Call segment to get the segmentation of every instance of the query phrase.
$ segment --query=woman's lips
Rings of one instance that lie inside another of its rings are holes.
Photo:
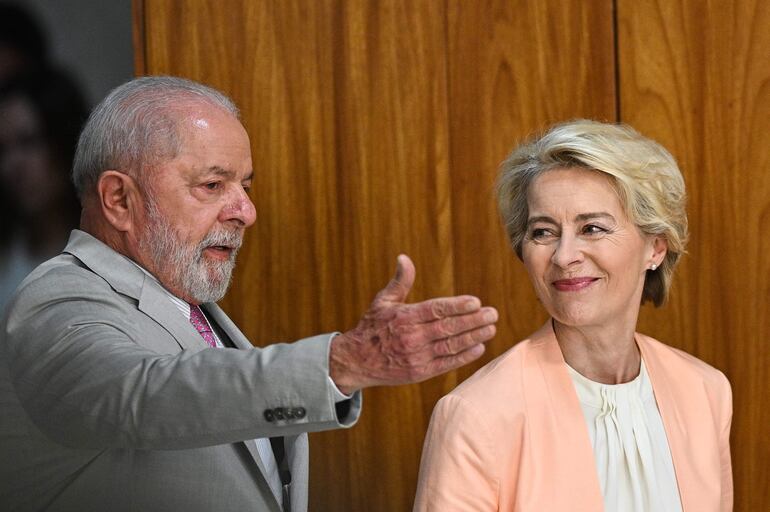
[[[586,288],[598,280],[598,278],[590,277],[581,277],[577,278],[555,280],[552,284],[558,291],[578,291]]]

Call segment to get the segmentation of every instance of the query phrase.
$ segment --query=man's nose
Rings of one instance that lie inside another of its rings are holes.
[[[223,222],[235,222],[241,227],[249,227],[256,221],[256,210],[254,205],[246,191],[242,188],[238,186],[238,190],[234,192],[221,212],[220,219]]]

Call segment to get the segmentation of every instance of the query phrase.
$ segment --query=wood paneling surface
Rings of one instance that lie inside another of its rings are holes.
[[[541,2],[472,2],[453,0],[448,15],[450,154],[452,184],[454,268],[456,290],[478,295],[486,303],[496,306],[501,314],[497,337],[489,343],[487,352],[481,361],[457,371],[458,380],[463,380],[478,368],[539,328],[548,317],[537,301],[526,272],[508,243],[499,218],[494,187],[499,164],[517,143],[555,122],[583,116],[614,122],[615,104],[612,6],[610,2],[551,1]]]
[[[736,411],[733,443],[738,510],[768,510],[768,444],[762,433],[770,418],[757,404],[768,403],[767,354],[761,345],[770,335],[767,312],[770,277],[768,230],[770,219],[770,142],[766,125],[770,110],[768,4],[746,0],[708,3],[616,0],[585,1],[341,0],[135,0],[137,68],[141,74],[176,74],[202,81],[229,93],[239,105],[251,139],[255,171],[252,195],[259,215],[240,256],[234,286],[222,304],[257,346],[353,326],[377,290],[390,278],[397,253],[406,251],[418,266],[412,299],[471,292],[501,310],[499,333],[481,362],[419,385],[366,390],[362,420],[352,429],[311,435],[311,511],[399,511],[411,508],[423,436],[435,401],[484,363],[539,326],[544,319],[522,267],[508,247],[498,219],[493,189],[498,164],[519,140],[553,122],[578,116],[627,121],[670,148],[681,162],[689,186],[692,245],[675,283],[673,300],[661,310],[643,312],[640,329],[687,350],[725,370],[734,385]]]
[[[770,510],[770,444],[766,433],[770,418],[770,358],[767,346],[770,335],[770,91],[770,3],[759,0],[680,1],[620,0],[618,7],[618,28],[621,119],[664,144],[678,160],[683,171],[689,195],[688,209],[692,242],[676,277],[670,303],[660,311],[645,310],[640,322],[640,329],[687,351],[723,370],[733,385],[734,400],[732,447],[737,511]]]
[[[225,308],[256,344],[292,340],[319,332],[349,329],[392,274],[398,252],[410,254],[419,270],[411,298],[416,300],[453,293],[445,53],[445,11],[442,2],[384,2],[194,2],[146,2],[147,72],[181,74],[209,83],[230,93],[243,110],[244,123],[251,136],[255,170],[253,194],[259,220],[248,236],[232,290],[225,301]],[[423,407],[423,387],[414,386],[366,391],[366,413],[354,430],[313,435],[311,510],[390,510],[407,508],[413,497],[422,438],[437,391]]]

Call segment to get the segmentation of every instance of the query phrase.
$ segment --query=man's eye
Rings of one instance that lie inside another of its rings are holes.
[[[221,183],[219,182],[209,182],[203,186],[209,190],[217,190],[221,187]]]

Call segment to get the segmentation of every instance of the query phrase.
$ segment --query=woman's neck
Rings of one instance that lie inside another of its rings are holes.
[[[554,319],[553,324],[554,331],[566,363],[582,375],[591,380],[607,384],[617,384],[631,381],[638,376],[640,370],[641,356],[634,338],[634,328],[625,326],[577,327],[567,326]]]

